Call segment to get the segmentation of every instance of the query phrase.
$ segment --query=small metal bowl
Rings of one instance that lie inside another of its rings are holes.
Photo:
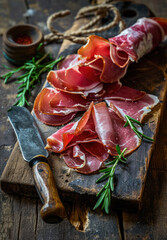
[[[43,35],[40,29],[33,25],[27,24],[18,24],[6,30],[6,31],[3,35],[3,54],[5,58],[9,61],[14,64],[19,65],[23,64],[25,61],[30,60],[34,55],[35,57],[37,49],[39,45],[39,44],[43,42]]]

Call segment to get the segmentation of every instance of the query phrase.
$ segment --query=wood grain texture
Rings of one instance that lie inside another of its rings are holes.
[[[146,177],[152,150],[155,144],[152,145],[144,141],[143,142],[139,149],[129,156],[126,166],[119,166],[116,171],[116,184],[115,189],[112,195],[112,208],[118,207],[116,208],[131,210],[136,209],[139,207],[142,197]],[[166,46],[162,44],[162,45],[150,54],[140,60],[137,64],[133,64],[130,66],[126,75],[122,80],[123,84],[136,89],[145,91],[158,96],[161,102],[165,97],[165,83],[164,79],[165,67],[164,65],[167,60]],[[96,174],[89,176],[79,174],[73,170],[68,168],[58,155],[50,154],[50,164],[54,174],[58,188],[65,199],[70,195],[75,198],[77,194],[81,196],[89,195],[95,203],[96,199],[96,194],[101,188],[103,183],[99,184],[95,183],[100,174]],[[1,183],[2,189],[8,192],[16,192],[23,195],[24,194],[31,196],[36,196],[33,183],[30,172],[27,168],[27,164],[23,162],[17,145],[16,146],[8,162],[1,179]],[[144,126],[144,133],[149,136],[156,138],[156,135],[159,128],[159,119],[163,112],[163,102],[157,107]],[[72,44],[68,41],[64,41],[60,51],[64,56],[76,52],[80,45]],[[36,120],[44,138],[46,138],[59,128],[49,127],[40,122],[36,118]],[[79,28],[83,24],[83,20],[78,20],[73,26],[72,30]],[[131,6],[135,7],[136,11],[143,9],[143,5],[133,5]],[[132,19],[125,19],[128,24],[132,24]],[[136,16],[132,18],[135,22],[137,17]],[[120,4],[120,8],[125,5]],[[149,11],[145,9],[147,15]],[[125,7],[128,9],[129,5]],[[16,159],[18,159],[16,164]]]
[[[86,202],[76,198],[70,205],[69,203],[67,208],[65,204],[65,206],[70,216],[68,221],[64,221],[58,225],[53,225],[47,226],[39,217],[37,224],[37,230],[36,232],[38,240],[53,239],[73,239],[78,240],[76,239],[90,240],[95,239],[100,240],[104,239],[109,240],[111,239],[116,240],[121,240],[121,236],[119,228],[117,214],[113,211],[111,216],[103,214],[99,211],[94,212],[88,207]],[[50,231],[50,235],[48,237],[48,231]],[[40,204],[39,207],[40,209]]]
[[[158,171],[150,169],[147,180],[142,209],[141,212],[136,215],[132,214],[124,213],[123,216],[123,222],[125,234],[125,239],[129,240],[144,239],[152,240],[153,239],[160,239],[165,240],[167,235],[166,234],[167,223],[166,220],[166,211],[167,191],[167,187],[166,183],[167,179],[167,172],[162,171]]]

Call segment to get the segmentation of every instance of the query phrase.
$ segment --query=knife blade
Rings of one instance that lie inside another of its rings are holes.
[[[41,216],[44,221],[50,223],[57,223],[61,222],[65,217],[66,219],[66,214],[65,209],[60,199],[55,183],[53,174],[47,161],[48,153],[49,152],[45,149],[45,145],[38,128],[34,118],[27,108],[18,106],[13,106],[8,112],[8,117],[12,125],[18,140],[21,152],[24,160],[28,162],[30,167],[31,167],[35,185],[39,196],[43,204],[43,205],[40,211]]]

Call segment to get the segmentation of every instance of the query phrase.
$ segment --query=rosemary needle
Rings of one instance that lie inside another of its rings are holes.
[[[125,115],[126,121],[125,125],[123,126],[125,127],[129,125],[131,128],[140,139],[144,138],[148,140],[153,142],[154,140],[151,138],[145,135],[139,131],[138,130],[134,124],[135,123],[140,126],[142,126],[141,122],[140,122],[137,120],[127,115]]]
[[[48,72],[53,69],[54,66],[64,58],[61,56],[57,59],[55,60],[51,59],[51,58],[48,53],[42,55],[41,54],[37,54],[37,56],[32,58],[32,59],[24,63],[24,65],[16,69],[14,69],[3,75],[0,78],[4,79],[4,83],[6,84],[11,77],[16,73],[24,69],[25,73],[18,77],[16,83],[21,85],[19,85],[16,98],[18,98],[18,100],[14,105],[22,106],[27,105],[29,105],[27,98],[27,96],[31,94],[32,89],[36,86],[36,84],[40,82],[40,77],[42,73],[47,72]],[[47,59],[48,59],[49,57],[49,61],[43,61]]]
[[[112,166],[98,171],[105,173],[95,182],[98,183],[107,179],[108,179],[107,181],[101,190],[98,192],[97,197],[99,197],[93,209],[95,210],[97,208],[101,205],[103,206],[100,208],[104,209],[107,214],[109,213],[109,208],[111,204],[111,195],[114,190],[114,177],[116,166],[117,166],[119,162],[126,163],[126,159],[127,160],[124,156],[124,154],[127,149],[126,147],[121,153],[121,151],[119,145],[117,145],[116,148],[118,154],[119,155],[115,156],[114,160],[106,164],[106,166],[112,165]]]

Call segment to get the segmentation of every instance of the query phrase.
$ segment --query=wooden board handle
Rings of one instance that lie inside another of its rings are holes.
[[[62,221],[66,216],[66,213],[63,205],[59,197],[59,196],[55,183],[52,171],[51,171],[50,167],[47,162],[36,161],[34,165],[33,163],[32,170],[33,174],[36,188],[39,195],[44,205],[41,209],[40,213],[43,220],[48,223],[58,223]]]

